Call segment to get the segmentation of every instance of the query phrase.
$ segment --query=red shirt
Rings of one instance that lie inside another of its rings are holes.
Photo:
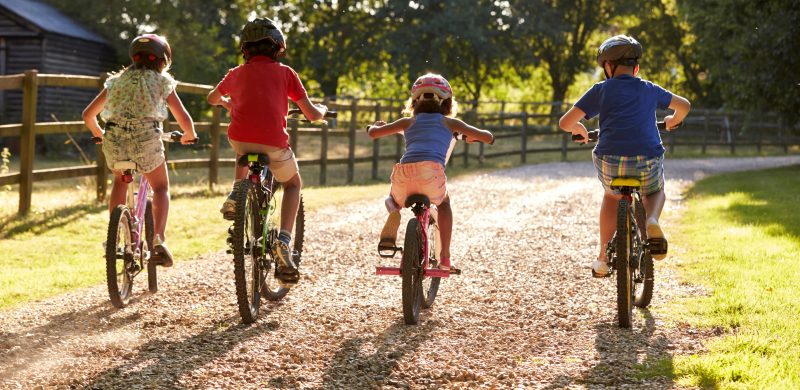
[[[228,137],[234,141],[255,143],[285,148],[289,147],[289,137],[286,131],[288,108],[287,97],[295,102],[307,97],[307,93],[295,71],[288,66],[264,56],[255,56],[246,63],[230,70],[217,86],[219,93],[230,96],[232,105],[231,120],[228,130]]]

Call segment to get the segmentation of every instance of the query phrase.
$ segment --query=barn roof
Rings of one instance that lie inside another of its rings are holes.
[[[82,26],[75,21],[66,16],[50,5],[34,0],[0,0],[0,8],[4,8],[23,19],[43,30],[51,33],[69,36],[99,43],[108,44],[106,39]]]

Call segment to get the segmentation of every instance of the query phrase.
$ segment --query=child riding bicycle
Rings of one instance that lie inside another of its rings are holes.
[[[399,163],[395,164],[391,177],[390,195],[385,202],[389,215],[380,236],[379,251],[391,250],[395,247],[396,237],[400,222],[400,211],[409,195],[422,194],[428,197],[431,203],[437,205],[442,248],[439,269],[446,270],[451,269],[450,252],[450,244],[452,228],[452,215],[449,196],[446,187],[445,164],[455,133],[464,134],[467,143],[478,142],[491,143],[495,137],[488,131],[473,127],[456,118],[457,106],[450,84],[442,75],[428,73],[418,78],[411,87],[411,94],[404,113],[413,115],[388,124],[379,120],[367,129],[372,139],[403,132],[406,149]]]
[[[277,61],[286,52],[285,36],[272,20],[265,18],[258,18],[245,24],[241,32],[241,50],[245,59],[244,64],[230,70],[208,96],[209,104],[223,106],[230,112],[231,120],[228,130],[228,140],[238,158],[251,152],[269,156],[269,169],[275,178],[284,188],[281,210],[281,226],[277,244],[273,249],[273,257],[277,260],[278,274],[285,285],[295,284],[299,279],[299,272],[292,259],[290,248],[293,226],[299,206],[302,183],[297,162],[288,142],[289,138],[286,131],[288,108],[287,98],[293,100],[308,119],[314,121],[323,118],[327,108],[321,105],[313,105],[296,72],[291,68]],[[225,219],[233,220],[236,206],[232,191],[219,210]],[[247,176],[247,166],[235,166],[234,187]]]
[[[83,112],[84,123],[94,136],[99,138],[109,168],[113,170],[114,164],[120,161],[132,160],[148,180],[153,190],[154,237],[153,260],[165,267],[171,267],[174,258],[165,243],[165,230],[170,202],[168,173],[165,161],[164,147],[161,138],[163,121],[168,118],[168,108],[184,132],[181,144],[189,144],[197,138],[192,119],[175,91],[177,83],[168,72],[172,59],[171,49],[165,37],[153,34],[145,34],[134,39],[128,48],[132,64],[107,79],[102,90]],[[109,210],[113,211],[116,206],[125,203],[128,183],[123,180],[121,171],[114,171],[114,180],[109,203]],[[105,130],[100,127],[97,118],[98,113],[105,122]]]
[[[689,100],[672,93],[653,83],[636,77],[639,70],[638,62],[642,55],[642,46],[633,37],[618,35],[604,41],[598,49],[597,64],[603,68],[606,80],[592,86],[559,121],[560,128],[575,135],[582,135],[584,142],[588,140],[587,130],[580,120],[584,118],[589,119],[599,115],[599,139],[592,155],[598,176],[605,190],[600,212],[600,250],[597,258],[592,265],[593,275],[600,277],[610,275],[606,247],[615,230],[615,215],[620,197],[619,192],[611,189],[611,180],[616,177],[635,177],[640,179],[646,218],[646,231],[649,238],[664,239],[664,234],[658,222],[665,202],[663,163],[664,148],[656,125],[655,109],[673,109],[674,113],[663,118],[668,131],[683,121],[691,107]],[[653,259],[662,260],[665,254],[653,254]]]

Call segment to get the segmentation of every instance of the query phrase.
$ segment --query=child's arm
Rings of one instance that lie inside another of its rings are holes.
[[[105,87],[84,110],[82,114],[83,121],[94,137],[102,138],[105,133],[98,123],[97,116],[102,110],[106,101],[107,91]]]
[[[581,135],[583,138],[582,142],[588,142],[588,132],[585,126],[579,121],[586,116],[584,111],[574,105],[559,119],[559,127],[565,131],[573,134],[574,135]]]
[[[466,136],[466,143],[472,143],[476,141],[489,144],[493,144],[494,140],[493,134],[487,130],[479,129],[464,122],[456,118],[443,117],[445,124],[452,132],[462,134]]]
[[[230,98],[224,96],[218,91],[218,87],[216,87],[208,94],[207,99],[208,103],[212,105],[219,105],[225,108],[226,110],[231,111]]]
[[[374,139],[402,132],[410,126],[413,122],[413,117],[403,117],[391,123],[387,123],[383,121],[377,121],[372,125],[367,128],[367,132],[372,139]]]
[[[676,126],[681,123],[688,114],[691,108],[691,103],[685,98],[678,95],[673,94],[669,107],[669,108],[674,110],[674,114],[665,116],[664,120],[667,130],[670,130]]]
[[[316,104],[312,103],[310,99],[306,97],[295,102],[304,115],[308,120],[312,122],[317,121],[322,119],[327,111],[327,107],[321,104]]]
[[[188,144],[197,139],[197,135],[195,131],[193,121],[174,89],[167,98],[167,103],[171,113],[172,113],[184,133],[181,139],[181,144]]]

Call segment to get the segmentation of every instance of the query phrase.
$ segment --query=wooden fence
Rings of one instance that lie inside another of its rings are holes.
[[[382,140],[369,140],[364,131],[365,125],[377,120],[389,121],[399,117],[404,102],[390,99],[360,99],[340,97],[335,99],[324,99],[323,103],[339,112],[338,118],[330,123],[301,127],[298,121],[289,122],[290,142],[301,166],[319,166],[318,183],[327,184],[329,167],[333,165],[345,165],[347,183],[354,182],[355,164],[371,163],[370,177],[378,180],[380,161],[398,161],[403,151],[403,138],[399,135]],[[87,131],[82,121],[58,122],[36,122],[37,95],[39,87],[79,87],[99,90],[105,80],[101,77],[43,74],[30,70],[23,74],[0,76],[0,89],[23,89],[23,103],[21,124],[0,125],[0,137],[20,137],[20,172],[0,174],[0,185],[19,184],[19,214],[24,215],[30,210],[33,182],[90,176],[96,177],[97,197],[100,201],[106,197],[108,173],[102,152],[98,146],[96,164],[34,170],[35,136],[39,135]],[[451,164],[459,162],[467,167],[475,159],[480,163],[486,159],[518,156],[524,164],[531,153],[556,153],[564,161],[569,152],[590,149],[570,142],[568,134],[557,130],[557,119],[567,104],[527,102],[519,103],[489,102],[481,105],[493,112],[469,111],[462,115],[465,121],[493,131],[497,140],[494,146],[464,144],[451,157]],[[762,146],[781,146],[788,153],[790,145],[798,145],[800,141],[772,115],[754,123],[741,113],[694,109],[680,132],[666,136],[665,142],[670,153],[683,146],[700,146],[704,154],[708,146],[725,145],[733,155],[738,147],[753,145],[761,152]],[[234,158],[220,158],[220,141],[227,129],[227,124],[222,122],[223,114],[219,107],[212,107],[209,120],[194,122],[197,133],[209,133],[210,139],[207,158],[169,160],[172,169],[207,168],[210,186],[218,183],[220,166],[233,166]],[[213,86],[179,83],[177,89],[180,94],[206,95]],[[304,158],[308,148],[297,141],[300,135],[319,138],[319,152],[312,158]],[[331,138],[346,139],[346,157],[330,157]],[[372,143],[371,151],[357,154],[356,150],[370,150],[356,145],[358,139],[362,145]],[[165,122],[165,130],[177,129],[177,123]],[[519,108],[518,112],[506,112],[511,106]]]

